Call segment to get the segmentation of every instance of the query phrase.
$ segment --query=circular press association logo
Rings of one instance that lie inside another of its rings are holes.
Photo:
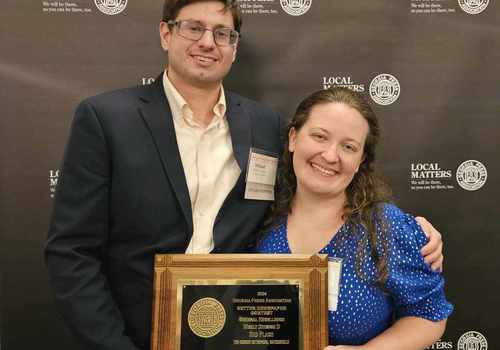
[[[480,333],[476,331],[469,331],[462,335],[459,339],[457,345],[458,350],[488,350],[488,344],[486,338]]]
[[[396,101],[400,94],[400,85],[398,80],[393,75],[384,73],[386,74],[380,74],[373,79],[370,84],[369,90],[371,98],[379,105],[389,105]]]
[[[193,333],[202,338],[210,338],[218,334],[223,329],[226,319],[226,313],[222,304],[217,299],[207,297],[197,300],[191,307],[188,313],[188,324]]]
[[[463,11],[469,14],[478,14],[484,11],[487,7],[489,3],[489,0],[458,0],[459,5]]]
[[[474,160],[469,160],[462,163],[458,168],[456,172],[456,178],[459,185],[464,189],[470,191],[474,191],[479,189],[485,184],[487,177],[487,171],[485,166],[481,162]]]
[[[94,0],[96,7],[103,13],[109,15],[115,15],[120,13],[125,9],[128,0]]]
[[[293,16],[298,16],[302,15],[307,12],[310,8],[311,6],[312,0],[280,0],[281,7],[282,7],[285,12]]]

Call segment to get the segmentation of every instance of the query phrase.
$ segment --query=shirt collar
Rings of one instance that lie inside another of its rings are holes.
[[[176,122],[184,122],[191,126],[199,126],[195,119],[191,108],[169,79],[167,74],[167,70],[165,70],[163,76],[163,83],[165,94],[168,100],[172,113],[173,117]],[[221,84],[219,98],[213,108],[214,117],[209,126],[218,125],[224,119],[226,112],[226,100],[223,86]]]

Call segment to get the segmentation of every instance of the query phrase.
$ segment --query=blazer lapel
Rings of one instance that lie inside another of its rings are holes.
[[[249,115],[244,110],[238,97],[230,92],[226,92],[226,97],[227,109],[226,114],[229,126],[234,155],[237,162],[241,170],[241,175],[245,178],[246,174],[249,152],[252,137],[251,132],[251,124]]]
[[[177,142],[172,114],[166,97],[164,93],[163,82],[163,75],[160,75],[153,84],[151,84],[141,98],[142,103],[139,112],[149,129],[153,138],[161,159],[163,167],[177,199],[178,200],[189,229],[187,233],[189,237],[192,235],[193,228],[191,203],[187,185]]]

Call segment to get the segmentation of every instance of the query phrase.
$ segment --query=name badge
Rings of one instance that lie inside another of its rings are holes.
[[[278,163],[278,155],[255,148],[251,148],[250,151],[246,177],[246,185],[244,197],[246,199],[261,200],[267,200],[274,201],[274,188]]]
[[[342,268],[342,259],[340,258],[329,257],[328,260],[328,311],[336,311],[337,309],[338,299],[340,287],[340,280]]]

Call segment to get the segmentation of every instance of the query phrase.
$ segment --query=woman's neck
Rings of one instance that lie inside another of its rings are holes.
[[[346,196],[344,192],[334,197],[329,197],[319,196],[312,194],[297,192],[292,202],[291,211],[291,215],[303,217],[314,218],[326,224],[333,220],[338,221],[338,218],[342,218],[346,201]]]
[[[316,253],[326,246],[343,224],[344,222],[343,216],[345,203],[345,193],[335,198],[320,198],[316,196],[302,195],[297,193],[292,203],[291,212],[288,217],[288,239],[290,247],[293,253]]]

